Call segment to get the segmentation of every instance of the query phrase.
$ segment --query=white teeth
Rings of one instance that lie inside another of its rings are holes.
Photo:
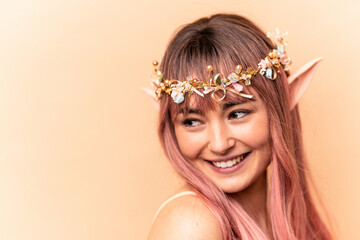
[[[237,164],[243,160],[245,156],[243,155],[245,154],[242,155],[231,160],[223,161],[216,161],[212,162],[213,165],[219,168],[228,168],[233,166]]]
[[[226,163],[226,167],[230,167],[233,166],[232,160],[228,160]]]

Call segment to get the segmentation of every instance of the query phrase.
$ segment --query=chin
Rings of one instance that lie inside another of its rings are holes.
[[[235,183],[233,180],[230,184],[228,181],[219,183],[215,183],[223,192],[228,193],[235,193],[243,191],[248,188],[250,184],[240,180],[235,180]]]
[[[252,177],[246,177],[231,179],[226,179],[226,181],[218,179],[218,181],[215,180],[214,182],[223,192],[228,193],[236,193],[246,191],[251,189],[252,192],[261,189],[266,188],[266,169],[262,172],[257,174]]]

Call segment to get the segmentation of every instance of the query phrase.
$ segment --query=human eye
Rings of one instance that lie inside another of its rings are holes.
[[[188,128],[200,126],[203,123],[200,120],[196,119],[188,118],[190,119],[186,119],[182,121],[182,124],[186,127],[190,127]]]
[[[232,111],[229,115],[229,119],[239,119],[243,118],[249,114],[251,112],[248,110],[235,110],[237,111]]]

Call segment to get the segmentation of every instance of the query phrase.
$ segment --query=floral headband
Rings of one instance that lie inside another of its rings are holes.
[[[259,73],[267,78],[271,80],[275,80],[277,76],[277,73],[280,73],[280,66],[286,71],[288,71],[291,62],[289,57],[286,55],[285,50],[286,43],[283,38],[288,34],[286,33],[281,34],[277,27],[276,32],[267,34],[267,38],[271,38],[275,41],[276,49],[271,50],[265,58],[260,61],[256,70],[250,67],[245,70],[239,65],[235,66],[235,71],[226,77],[222,77],[224,74],[219,73],[211,77],[213,69],[211,65],[206,66],[209,74],[208,82],[202,81],[191,76],[187,77],[186,81],[173,80],[163,79],[163,73],[159,70],[158,61],[153,61],[154,70],[151,79],[152,84],[155,88],[155,93],[158,101],[164,93],[165,93],[171,96],[175,103],[179,104],[184,101],[186,92],[190,95],[194,92],[203,97],[207,94],[211,93],[211,97],[218,101],[225,99],[226,91],[230,91],[243,97],[250,98],[254,96],[243,93],[243,83],[247,86],[251,85],[251,83],[255,76]],[[223,94],[220,98],[214,94],[220,90]]]

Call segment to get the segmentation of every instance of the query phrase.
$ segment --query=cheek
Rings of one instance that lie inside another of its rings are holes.
[[[234,127],[233,130],[235,136],[238,136],[238,139],[247,145],[255,149],[263,147],[268,145],[270,136],[269,132],[269,128],[268,119],[266,113],[262,113],[254,116],[254,118],[246,124],[245,124],[240,127]]]
[[[241,140],[248,146],[253,150],[253,156],[255,160],[256,164],[257,171],[261,172],[265,170],[268,165],[270,164],[271,158],[270,134],[268,118],[266,112],[267,111],[262,111],[258,114],[242,129],[241,133],[240,132],[237,134],[241,134]]]
[[[206,135],[202,132],[187,132],[182,130],[181,127],[175,127],[175,133],[179,148],[184,157],[190,160],[193,159],[197,159],[198,156],[203,148],[205,144]]]

